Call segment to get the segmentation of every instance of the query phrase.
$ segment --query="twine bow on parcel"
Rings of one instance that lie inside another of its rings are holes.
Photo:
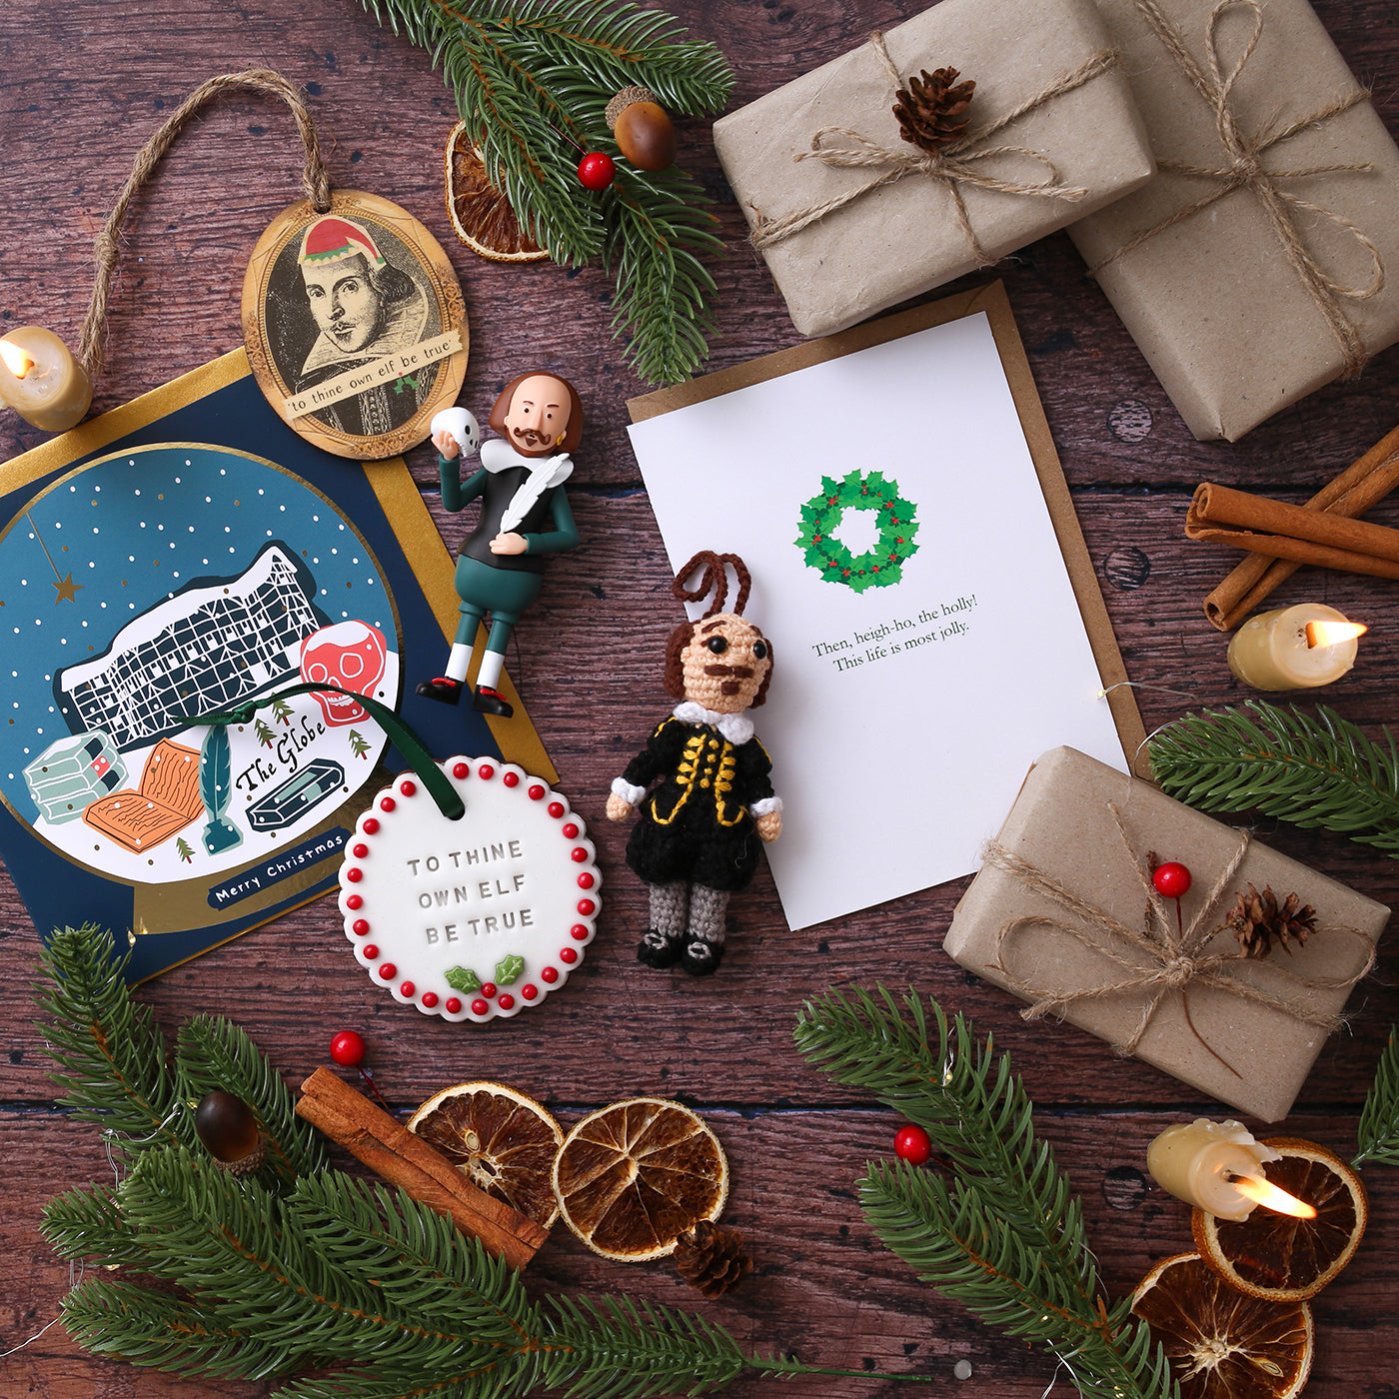
[[[1369,100],[1369,93],[1359,88],[1343,93],[1317,110],[1280,126],[1269,121],[1251,134],[1243,130],[1233,107],[1234,89],[1262,38],[1264,18],[1260,0],[1219,0],[1205,25],[1206,74],[1155,0],[1136,0],[1137,11],[1209,108],[1229,163],[1215,167],[1158,157],[1159,171],[1211,182],[1216,187],[1137,235],[1089,270],[1092,276],[1168,229],[1194,216],[1236,190],[1249,190],[1256,196],[1287,258],[1342,350],[1347,378],[1360,372],[1369,356],[1357,331],[1343,311],[1342,301],[1367,301],[1385,286],[1385,270],[1377,246],[1353,222],[1334,211],[1282,188],[1280,183],[1306,180],[1333,174],[1374,172],[1374,165],[1365,161],[1269,169],[1261,162],[1264,152]],[[1309,249],[1297,224],[1297,213],[1308,213],[1350,236],[1371,258],[1371,278],[1365,286],[1347,286],[1329,276]],[[1252,30],[1236,62],[1225,71],[1217,32],[1226,13],[1238,7],[1252,16]]]
[[[1133,1033],[1113,1046],[1122,1055],[1133,1055],[1166,997],[1179,994],[1185,1020],[1193,1036],[1209,1054],[1238,1077],[1243,1076],[1207,1043],[1190,1015],[1188,992],[1198,985],[1277,1012],[1331,1034],[1342,1022],[1341,1017],[1319,1013],[1307,1003],[1308,992],[1351,988],[1375,966],[1375,947],[1356,929],[1338,927],[1329,931],[1347,933],[1367,944],[1365,965],[1352,976],[1340,978],[1304,977],[1270,961],[1266,972],[1299,994],[1289,996],[1262,989],[1237,975],[1260,976],[1260,963],[1231,953],[1210,953],[1205,949],[1225,925],[1214,917],[1248,850],[1251,838],[1245,833],[1190,923],[1176,927],[1150,877],[1147,858],[1134,848],[1117,807],[1109,805],[1123,850],[1139,879],[1148,902],[1144,931],[1139,931],[1069,890],[1042,869],[993,841],[986,848],[984,860],[1014,876],[1030,891],[1057,904],[1069,918],[1034,913],[1009,920],[998,931],[994,966],[1006,977],[1012,989],[1033,1002],[1021,1013],[1028,1021],[1063,1012],[1074,1003],[1138,994],[1143,1004]],[[1057,992],[1021,979],[1004,964],[1008,942],[1038,925],[1062,934],[1122,969],[1123,975],[1105,984]]]
[[[776,244],[882,187],[916,175],[941,183],[951,194],[958,226],[982,266],[992,261],[973,229],[963,199],[963,186],[1012,195],[1081,201],[1089,190],[1064,184],[1059,170],[1045,154],[1021,145],[985,145],[986,141],[1022,117],[1061,96],[1078,89],[1115,66],[1117,54],[1104,49],[992,123],[933,152],[893,149],[858,131],[839,126],[822,127],[811,136],[811,148],[792,157],[795,161],[816,160],[831,168],[870,169],[879,171],[873,178],[831,198],[771,219],[759,214],[751,235],[752,246],[762,249]],[[1027,182],[1001,178],[977,167],[990,160],[1011,155],[1035,162],[1046,172],[1039,181]],[[896,93],[905,84],[888,51],[883,33],[876,30],[868,41],[881,61]],[[844,137],[846,145],[828,143],[829,137]]]

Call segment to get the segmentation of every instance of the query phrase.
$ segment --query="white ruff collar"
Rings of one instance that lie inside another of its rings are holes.
[[[513,467],[523,467],[530,473],[517,489],[501,520],[501,532],[514,531],[535,503],[546,491],[563,483],[572,474],[573,466],[569,453],[560,453],[547,456],[527,456],[520,453],[506,440],[496,438],[482,444],[479,455],[482,466],[488,473],[498,473]]]
[[[707,725],[718,729],[730,743],[740,746],[750,740],[754,733],[754,724],[745,713],[721,713],[712,711],[693,701],[684,701],[674,708],[672,716],[683,722],[694,725]]]

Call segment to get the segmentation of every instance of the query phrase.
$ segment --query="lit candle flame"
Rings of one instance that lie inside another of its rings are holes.
[[[1314,1207],[1271,1184],[1264,1179],[1227,1172],[1226,1177],[1242,1195],[1263,1207],[1279,1213],[1305,1219],[1315,1218],[1318,1212]]]
[[[24,379],[37,363],[20,347],[9,341],[0,338],[0,357],[11,374],[20,379]]]
[[[1308,648],[1327,647],[1357,638],[1369,630],[1366,625],[1347,622],[1314,621],[1306,624],[1305,629]]]

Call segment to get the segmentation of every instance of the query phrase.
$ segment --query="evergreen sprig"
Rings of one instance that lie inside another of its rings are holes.
[[[1377,1066],[1374,1079],[1364,1102],[1357,1130],[1357,1152],[1351,1163],[1358,1167],[1371,1160],[1390,1165],[1399,1165],[1399,1040],[1393,1028]]]
[[[40,994],[66,1100],[83,1115],[123,1134],[118,1145],[128,1171],[119,1184],[73,1189],[49,1202],[42,1232],[61,1257],[125,1269],[138,1276],[81,1280],[64,1299],[62,1318],[74,1340],[92,1352],[189,1376],[286,1380],[273,1399],[522,1399],[544,1387],[581,1399],[638,1399],[662,1393],[708,1394],[742,1375],[855,1374],[872,1379],[925,1377],[823,1369],[790,1358],[748,1353],[726,1329],[690,1313],[616,1297],[531,1299],[519,1275],[442,1216],[400,1191],[325,1168],[320,1146],[292,1114],[290,1096],[277,1074],[237,1026],[199,1015],[180,1030],[173,1068],[148,1010],[135,1004],[109,933],[90,925],[56,933],[43,957],[52,983]],[[218,1168],[191,1131],[195,1096],[221,1087],[248,1101],[270,1141],[276,1164],[238,1178]]]
[[[1304,828],[1322,828],[1399,858],[1399,745],[1388,727],[1377,741],[1330,709],[1319,705],[1314,715],[1293,706],[1281,707],[1257,699],[1240,708],[1227,707],[1190,714],[1164,727],[1150,742],[1152,773],[1166,793],[1202,811],[1259,812]]]
[[[1050,1147],[1036,1138],[1030,1101],[1006,1054],[997,1054],[990,1037],[981,1043],[961,1015],[950,1022],[937,1002],[909,992],[901,1004],[886,988],[831,992],[806,1005],[796,1025],[796,1044],[809,1061],[847,1085],[864,1090],[926,1130],[951,1167],[949,1178],[902,1164],[873,1163],[859,1184],[862,1208],[879,1238],[923,1279],[1007,1334],[1041,1344],[1069,1368],[1079,1392],[1089,1399],[1175,1399],[1177,1391],[1166,1357],[1125,1301],[1111,1307],[1103,1296],[1077,1199],[1060,1173]]]
[[[583,151],[616,150],[603,113],[617,91],[632,84],[648,87],[672,113],[695,114],[721,111],[733,87],[733,73],[715,44],[684,39],[684,30],[670,14],[618,0],[361,0],[377,21],[428,51],[453,93],[470,142],[480,151],[490,181],[502,191],[528,235],[562,265],[576,266],[599,259],[615,279],[613,333],[632,336],[625,356],[648,383],[671,383],[689,377],[704,359],[714,283],[698,256],[721,248],[710,200],[694,180],[674,167],[653,173],[620,166],[613,186],[597,195],[582,190],[575,168]]]

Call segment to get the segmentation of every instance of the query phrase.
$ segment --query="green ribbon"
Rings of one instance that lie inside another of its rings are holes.
[[[177,716],[188,723],[213,727],[224,727],[251,723],[257,711],[276,701],[314,692],[340,694],[363,706],[382,729],[422,782],[444,816],[451,820],[462,819],[466,808],[455,787],[422,742],[394,711],[371,697],[347,691],[335,685],[307,682],[245,702],[223,713],[203,716]]]

